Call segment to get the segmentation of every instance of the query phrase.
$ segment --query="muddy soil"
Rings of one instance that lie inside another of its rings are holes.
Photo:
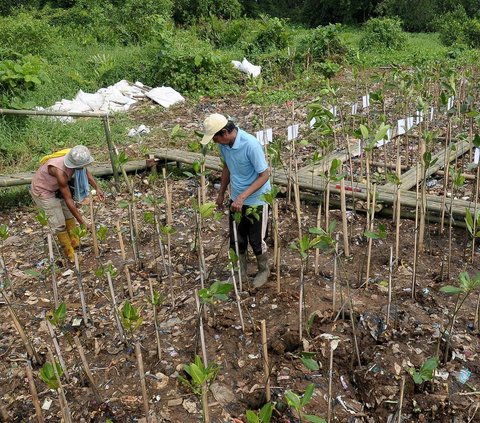
[[[425,252],[419,252],[414,269],[414,221],[401,221],[400,258],[390,274],[390,248],[395,243],[395,226],[391,219],[380,218],[376,221],[386,226],[387,239],[373,239],[369,281],[365,280],[368,244],[365,215],[348,212],[350,257],[344,257],[340,210],[330,210],[330,220],[338,220],[339,252],[336,261],[333,252],[320,252],[315,273],[315,251],[310,252],[303,275],[304,294],[302,337],[299,332],[301,257],[290,245],[299,237],[294,204],[279,198],[281,263],[264,287],[255,290],[244,280],[240,296],[244,325],[243,331],[234,294],[200,312],[204,329],[207,359],[219,367],[209,393],[209,408],[212,422],[246,422],[245,410],[256,410],[265,403],[265,374],[260,321],[266,322],[271,394],[275,406],[272,422],[299,422],[301,417],[286,404],[285,393],[288,389],[300,395],[313,382],[315,393],[305,408],[305,413],[327,418],[329,396],[331,391],[331,422],[479,422],[480,350],[476,293],[463,303],[451,332],[446,329],[456,301],[439,291],[443,285],[457,285],[461,271],[474,276],[478,269],[478,251],[473,264],[469,262],[470,241],[464,229],[453,228],[451,253],[448,257],[448,230],[442,235],[435,224],[428,225]],[[202,354],[194,291],[202,288],[196,247],[196,223],[192,200],[197,194],[196,183],[171,166],[169,182],[173,197],[173,229],[170,250],[162,257],[154,228],[143,215],[154,210],[146,197],[164,198],[163,180],[153,175],[134,176],[138,257],[135,261],[128,210],[122,207],[128,196],[109,193],[104,203],[95,203],[95,222],[108,228],[107,236],[99,241],[100,257],[95,257],[90,235],[83,240],[79,252],[81,276],[88,308],[88,325],[83,322],[77,275],[57,254],[54,270],[60,297],[68,309],[64,325],[54,328],[70,378],[61,377],[73,422],[127,422],[146,421],[134,342],[140,342],[151,422],[201,422],[201,400],[181,380],[188,377],[183,367]],[[14,310],[42,361],[46,359],[47,348],[54,349],[44,317],[53,310],[52,268],[49,264],[45,229],[36,221],[33,207],[1,213],[0,224],[7,224],[11,234],[0,246],[12,286],[4,289]],[[5,420],[16,422],[36,422],[26,372],[26,352],[4,301],[0,299],[1,320],[0,345],[0,402]],[[170,139],[166,134],[178,123],[190,136],[206,113],[217,111],[239,116],[240,125],[248,130],[260,129],[255,119],[261,109],[226,100],[222,103],[204,99],[198,103],[176,107],[158,117],[144,107],[134,111],[139,121],[155,128],[152,138],[141,142],[150,149],[167,144],[185,150],[190,139]],[[202,241],[207,272],[204,285],[229,278],[227,220],[225,213],[219,221],[208,218],[203,222]],[[144,323],[122,343],[116,324],[106,276],[97,270],[110,264],[118,271],[112,280],[119,309],[127,298],[140,312]],[[46,421],[62,422],[58,393],[49,389],[38,375],[42,363],[33,363],[35,384]],[[439,352],[441,359],[435,377],[417,385],[410,373]],[[72,338],[78,335],[102,400],[96,398],[82,369],[80,357]],[[165,299],[158,311],[161,358],[158,354],[152,306],[149,301],[151,284]],[[317,203],[302,202],[301,225],[303,234],[316,225]],[[287,106],[269,109],[270,126],[286,130],[289,113]],[[207,200],[215,201],[217,173],[208,175]],[[119,221],[128,259],[123,260],[116,225]],[[307,369],[300,358],[308,352],[316,365]],[[134,298],[129,298],[125,268],[128,266]],[[166,224],[165,204],[160,205],[159,222]],[[253,254],[249,256],[250,280],[256,269]],[[139,153],[139,140],[124,149]],[[339,343],[334,351],[330,376],[332,340]],[[300,103],[298,115],[305,118],[305,104]],[[393,287],[390,304],[388,292],[389,278]],[[271,230],[268,242],[272,252],[273,242]]]

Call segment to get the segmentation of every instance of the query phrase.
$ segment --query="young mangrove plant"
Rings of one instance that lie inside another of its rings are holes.
[[[228,294],[233,288],[233,284],[217,281],[216,281],[211,284],[209,288],[203,288],[198,291],[198,295],[204,305],[208,306],[212,314],[213,327],[216,327],[216,305],[218,301],[228,301]]]
[[[250,410],[246,410],[246,415],[247,423],[270,423],[272,415],[273,408],[271,402],[266,402],[268,403],[264,404],[262,408],[257,412]]]
[[[439,360],[437,356],[429,358],[423,363],[418,372],[417,372],[415,368],[409,368],[409,372],[412,377],[415,384],[423,387],[424,382],[432,381],[434,377],[434,372],[439,364]]]
[[[290,390],[287,390],[284,395],[285,399],[287,402],[288,406],[294,409],[298,415],[300,423],[306,422],[319,423],[326,423],[326,420],[317,416],[304,413],[304,409],[310,401],[313,395],[315,387],[314,383],[310,383],[307,387],[303,395],[299,395]]]

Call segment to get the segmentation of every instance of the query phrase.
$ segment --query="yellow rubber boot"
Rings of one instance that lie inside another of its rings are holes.
[[[74,234],[74,230],[77,226],[74,218],[70,218],[72,219],[67,219],[65,220],[66,224],[66,229],[70,238],[70,241],[73,248],[76,249],[78,248],[80,244],[80,240],[78,236]]]
[[[67,231],[63,231],[58,233],[57,232],[57,236],[60,244],[63,248],[65,254],[68,260],[72,263],[74,263],[74,249],[73,249],[69,235]]]

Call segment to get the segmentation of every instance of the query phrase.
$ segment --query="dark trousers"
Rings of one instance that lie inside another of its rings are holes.
[[[266,252],[266,246],[265,239],[267,235],[267,229],[268,205],[262,205],[256,206],[256,214],[258,214],[258,218],[253,215],[246,215],[247,209],[253,207],[244,205],[241,214],[242,216],[240,222],[236,224],[238,245],[240,254],[244,254],[247,250],[249,243],[251,246],[253,251],[256,256],[260,255]],[[233,226],[235,213],[230,210],[229,216],[230,228],[230,246],[235,252],[235,242]]]

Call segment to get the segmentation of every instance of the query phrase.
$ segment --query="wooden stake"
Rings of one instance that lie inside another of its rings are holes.
[[[400,423],[402,423],[402,412],[404,395],[405,377],[404,375],[402,378],[400,393],[399,405],[398,414],[398,418],[397,422]]]
[[[89,201],[90,217],[91,221],[90,226],[91,236],[92,234],[93,249],[95,257],[98,258],[99,256],[99,250],[97,237],[96,232],[95,218],[93,204],[93,198],[90,192],[89,197]]]
[[[166,170],[164,167],[162,170],[164,182],[164,187],[165,197],[167,212],[167,224],[171,225],[173,221],[172,212],[172,200],[171,195],[168,184],[168,180],[166,174]]]
[[[317,248],[315,250],[314,272],[315,275],[318,275],[319,271],[320,254],[320,250]],[[316,222],[316,226],[319,230],[321,227],[321,223],[322,205],[320,200],[318,206],[317,211]]]
[[[370,274],[371,252],[372,248],[373,240],[370,236],[368,244],[367,256],[366,273],[366,277],[365,282],[367,288],[369,284]],[[373,196],[371,206],[370,231],[372,231],[373,233],[374,223],[375,210],[376,198],[376,184],[373,184]],[[366,214],[369,214],[368,210]]]
[[[146,386],[144,368],[142,355],[140,343],[137,341],[135,344],[135,350],[137,361],[141,387],[143,400],[144,410],[147,422],[148,423],[150,422],[149,409],[148,396]]]
[[[59,402],[65,423],[72,423],[72,420],[70,411],[61,380],[57,370],[56,363],[52,352],[47,345],[48,354],[48,358],[52,365],[54,373],[57,379],[59,387],[57,391],[59,396]]]
[[[388,300],[387,307],[386,326],[388,327],[389,323],[391,307],[392,293],[392,283],[393,263],[393,247],[390,247],[389,271],[388,288]]]
[[[116,230],[119,241],[120,248],[122,257],[122,260],[125,261],[126,259],[126,255],[123,237],[122,235],[120,223],[118,220],[116,223]]]
[[[274,223],[275,227],[274,228],[277,242],[275,252],[276,250],[275,261],[276,274],[277,284],[277,293],[281,293],[281,247],[279,233],[279,221],[278,202],[274,201],[273,205],[273,209]]]
[[[331,340],[330,343],[330,347],[329,368],[329,375],[328,396],[328,401],[327,418],[327,422],[330,423],[332,419],[332,393],[333,371],[333,363],[334,351],[336,347],[334,348],[334,341],[335,343],[338,341]]]
[[[302,257],[301,261],[300,270],[300,283],[299,304],[299,341],[301,345],[303,338],[303,317],[304,295],[304,271],[305,263]]]
[[[36,364],[41,364],[42,362],[41,357],[40,357],[27,337],[23,328],[7,296],[4,291],[5,290],[0,290],[7,307],[12,318],[12,321],[22,341],[27,352],[27,356],[35,361]]]
[[[334,310],[335,312],[336,306],[336,288],[337,284],[338,256],[338,234],[336,234],[335,250],[334,259],[333,275],[333,279],[332,304],[332,310]]]
[[[108,271],[106,272],[110,293],[112,306],[117,327],[122,342],[125,342],[125,337],[123,329],[118,313],[116,298],[114,290],[113,284],[110,273]]]
[[[47,234],[47,235],[49,254],[49,260],[51,269],[52,286],[53,294],[55,309],[57,309],[59,305],[58,286],[57,286],[55,270],[55,262],[53,250],[52,237],[50,233]]]
[[[194,293],[195,297],[197,312],[199,320],[199,330],[201,346],[202,350],[203,360],[204,366],[207,367],[208,365],[207,355],[206,348],[204,332],[203,327],[203,319],[200,306],[200,303],[197,290],[195,289]]]
[[[133,290],[131,282],[131,278],[129,269],[126,263],[126,255],[124,243],[121,231],[120,223],[118,220],[116,223],[116,230],[118,237],[120,246],[124,269],[123,269],[126,277],[127,285],[128,290],[130,299],[132,299],[134,295],[133,294]]]
[[[396,193],[396,199],[395,203],[396,209],[395,215],[396,231],[395,255],[395,258],[397,265],[400,263],[399,249],[400,233],[400,222],[401,216],[400,218],[401,208],[401,191],[399,186],[397,186]],[[401,175],[401,161],[400,156],[397,156],[397,175],[399,179]]]
[[[263,361],[264,366],[265,384],[265,390],[266,402],[270,402],[271,400],[270,374],[270,370],[268,352],[267,338],[266,325],[266,321],[262,319],[261,324],[261,333],[262,341]]]
[[[95,382],[88,363],[86,359],[85,353],[83,347],[80,342],[78,336],[74,336],[74,341],[82,362],[83,368],[88,379],[91,387],[96,398],[99,403],[103,402],[102,398]]]
[[[417,257],[418,239],[419,233],[418,235],[419,212],[419,195],[418,182],[416,188],[416,197],[415,220],[415,229],[414,233],[415,235],[414,240],[413,263],[412,268],[413,266],[412,273],[412,280],[411,295],[412,299],[415,299],[416,283],[416,271]],[[417,175],[419,169],[418,162],[417,164]]]
[[[134,260],[136,265],[138,266],[139,256],[137,246],[137,239],[135,234],[133,216],[133,212],[131,203],[129,203],[128,206],[129,227],[130,231],[130,235],[133,253]]]
[[[154,297],[154,292],[153,287],[152,280],[153,279],[149,278],[149,285],[150,289],[151,301],[153,309],[154,321],[156,340],[157,348],[157,352],[159,361],[161,361],[162,357],[161,345],[160,336],[160,330],[158,322],[158,318],[157,307],[154,303],[153,305]]]
[[[60,365],[67,380],[68,381],[70,380],[70,376],[67,368],[65,364],[57,338],[55,334],[52,326],[48,318],[45,318],[46,325],[48,329],[50,336],[56,352]]]
[[[341,196],[341,205],[342,221],[343,241],[344,249],[344,253],[345,257],[350,257],[349,244],[348,228],[347,215],[346,203],[345,188],[345,182],[343,177],[340,182]]]
[[[78,254],[75,251],[74,255],[75,261],[75,268],[77,279],[77,284],[78,284],[81,303],[82,309],[82,314],[84,322],[84,323],[87,327],[88,323],[88,318],[87,307],[85,299],[85,295],[83,287],[82,279],[80,270]]]
[[[210,423],[209,407],[208,400],[208,388],[206,383],[205,381],[202,385],[202,402],[203,418],[203,422],[206,423]]]
[[[35,414],[37,423],[44,423],[44,419],[43,414],[40,403],[38,397],[37,390],[35,385],[31,363],[28,359],[27,361],[26,366],[26,373],[29,383],[30,392],[32,397],[32,401],[34,405],[35,409]]]

